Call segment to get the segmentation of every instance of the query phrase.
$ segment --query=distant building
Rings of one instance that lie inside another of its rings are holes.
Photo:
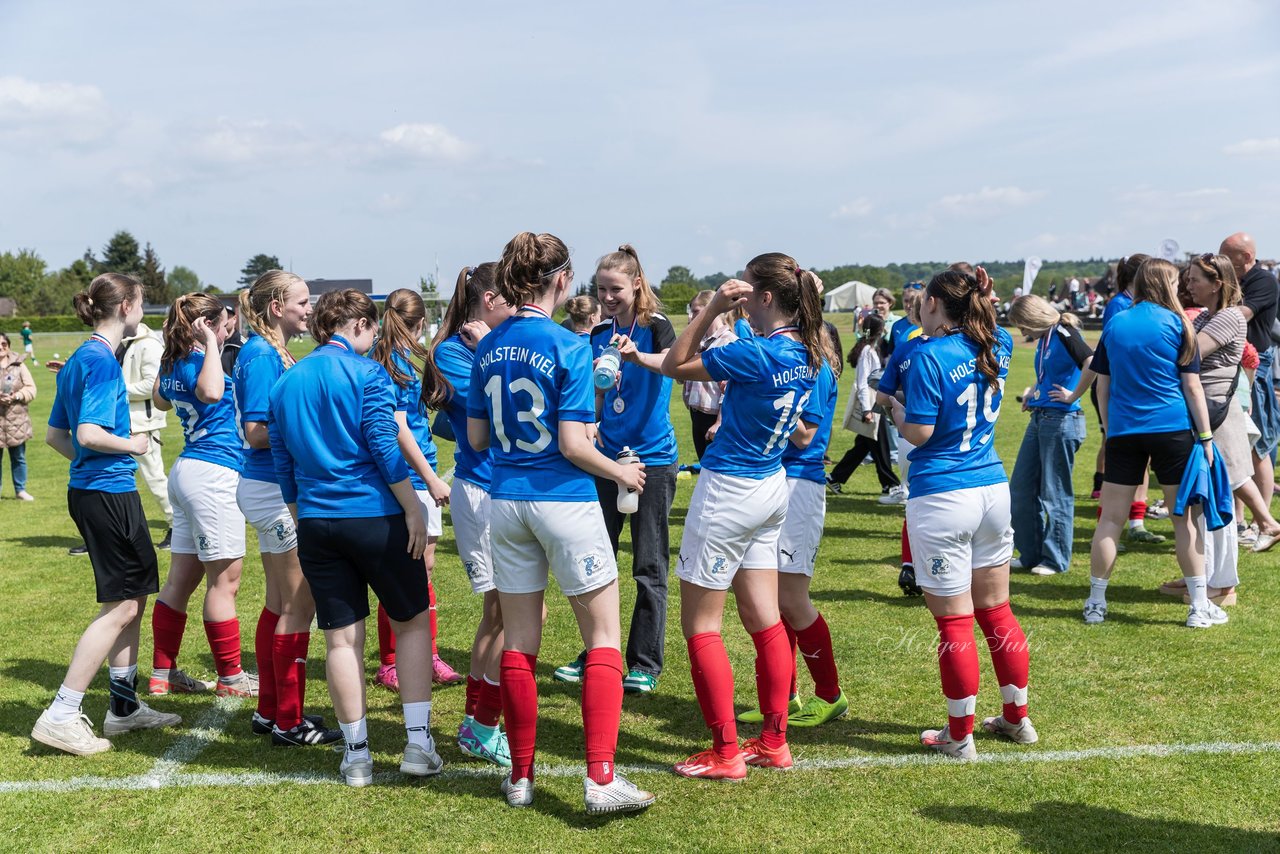
[[[372,279],[337,279],[333,280],[318,278],[306,281],[311,294],[311,302],[314,304],[322,294],[335,290],[354,289],[371,296],[373,295]]]
[[[12,317],[16,316],[18,308],[16,301],[8,297],[0,297],[0,317]]]

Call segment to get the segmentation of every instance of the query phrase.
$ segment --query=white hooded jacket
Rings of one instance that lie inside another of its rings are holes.
[[[152,401],[152,391],[159,371],[163,348],[163,340],[141,322],[134,337],[124,340],[125,352],[121,362],[128,395],[132,431],[136,433],[161,429],[166,426],[167,420],[166,412],[155,407]]]

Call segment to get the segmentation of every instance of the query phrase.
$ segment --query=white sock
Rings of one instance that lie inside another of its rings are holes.
[[[84,692],[76,691],[63,684],[59,689],[48,711],[50,719],[55,723],[65,723],[75,719],[80,713]]]
[[[414,744],[425,749],[430,749],[433,743],[429,728],[431,707],[431,701],[403,703],[403,711],[408,740],[409,744]]]
[[[344,723],[339,720],[339,725],[344,735],[346,745],[345,754],[347,760],[371,758],[368,744],[367,723],[367,717],[363,716],[353,723]]]
[[[1199,576],[1197,577],[1186,577],[1185,581],[1190,598],[1190,603],[1193,608],[1204,608],[1208,606],[1207,589],[1207,580],[1205,576]]]
[[[1129,519],[1128,522],[1128,528],[1132,530],[1144,527],[1144,519]]]
[[[1106,604],[1106,590],[1110,580],[1090,576],[1090,593],[1087,601],[1103,604]]]
[[[154,668],[151,672],[151,678],[166,681],[170,679],[171,670],[167,668]]]
[[[137,670],[137,664],[124,667],[109,666],[109,673],[110,679],[126,683],[131,685],[136,678]]]

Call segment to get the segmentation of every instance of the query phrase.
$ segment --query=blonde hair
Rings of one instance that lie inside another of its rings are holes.
[[[618,272],[633,279],[636,283],[637,290],[634,302],[634,313],[641,326],[648,326],[654,314],[662,311],[662,304],[649,282],[640,263],[636,250],[629,244],[622,244],[617,251],[602,256],[597,263],[597,272],[604,270]]]
[[[689,308],[698,307],[704,307],[709,304],[711,300],[715,295],[716,291],[712,289],[707,289],[699,291],[690,301]]]
[[[240,292],[238,301],[241,314],[252,331],[270,343],[279,355],[283,366],[288,368],[296,361],[287,348],[287,342],[278,328],[269,322],[269,309],[273,302],[285,303],[289,289],[298,284],[306,285],[305,280],[293,273],[280,270],[271,270],[260,275],[250,287]]]
[[[588,295],[579,295],[568,300],[565,304],[566,313],[574,325],[575,330],[589,323],[592,317],[599,309],[599,302],[595,297]]]
[[[1044,333],[1063,320],[1064,316],[1044,298],[1034,294],[1021,297],[1009,307],[1008,316],[1010,322],[1019,327]]]

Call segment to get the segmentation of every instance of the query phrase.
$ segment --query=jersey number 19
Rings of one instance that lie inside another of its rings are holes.
[[[971,450],[973,433],[977,425],[978,403],[978,383],[974,382],[966,387],[955,402],[966,409],[965,427],[959,449],[962,453]],[[995,392],[1003,392],[1005,381],[1002,377],[996,386],[986,383],[983,398],[982,415],[988,423],[994,425],[999,413],[999,404],[994,402]],[[984,444],[990,440],[991,434],[987,433],[980,439],[979,444]]]

